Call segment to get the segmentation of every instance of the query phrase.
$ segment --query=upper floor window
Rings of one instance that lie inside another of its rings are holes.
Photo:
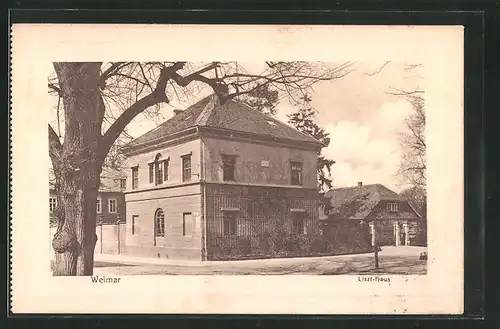
[[[57,204],[57,200],[56,197],[49,197],[49,210],[50,212],[54,212],[56,208]]]
[[[101,213],[102,211],[102,203],[101,198],[97,198],[96,207],[96,211],[97,213]]]
[[[119,185],[120,188],[125,189],[126,187],[126,180],[124,179],[118,179],[114,181]]]
[[[117,213],[117,200],[115,199],[108,199],[108,212],[111,213]]]
[[[157,209],[155,213],[154,224],[155,236],[159,237],[157,236],[163,237],[165,233],[165,216],[163,211],[161,208]]]
[[[149,182],[151,183],[155,182],[155,185],[160,185],[164,183],[164,182],[168,180],[168,159],[161,159],[161,155],[162,154],[158,153],[155,158],[154,162],[149,164]]]
[[[154,163],[150,163],[149,166],[149,182],[151,185],[154,181]]]
[[[222,155],[223,169],[223,181],[235,181],[235,172],[236,156],[232,155]]]
[[[398,210],[398,204],[396,203],[388,203],[387,206],[387,210],[391,212],[397,212]]]
[[[191,154],[187,155],[182,156],[182,181],[190,181],[191,179]]]
[[[294,185],[302,185],[302,163],[298,162],[291,162],[291,184]]]
[[[155,183],[156,185],[160,185],[163,184],[163,178],[164,166],[163,162],[156,162],[155,165]]]
[[[139,172],[138,167],[133,167],[132,170],[132,189],[137,189],[138,187],[139,180],[138,176]]]

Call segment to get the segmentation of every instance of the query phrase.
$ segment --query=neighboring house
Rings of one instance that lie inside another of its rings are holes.
[[[118,221],[124,224],[126,216],[125,198],[123,192],[126,186],[126,173],[120,170],[105,167],[102,170],[96,206],[97,219],[97,223],[110,224],[114,224]],[[53,215],[57,205],[57,200],[54,188],[54,177],[51,171],[49,173],[49,183],[50,187],[49,196],[49,207],[51,223],[57,223]]]
[[[240,102],[230,100],[221,106],[213,94],[183,111],[176,111],[174,116],[156,128],[136,139],[122,149],[130,167],[125,194],[127,210],[127,234],[125,252],[164,258],[208,260],[308,255],[314,240],[320,236],[318,210],[320,200],[317,187],[317,155],[322,146],[318,141],[277,120],[263,114]]]
[[[422,217],[412,208],[410,204],[396,193],[380,184],[364,185],[360,182],[356,187],[339,188],[331,190],[325,193],[325,198],[330,203],[326,205],[326,214],[322,218],[324,236],[338,236],[342,230],[356,232],[359,236],[367,238],[365,234],[369,232],[371,244],[377,239],[379,246],[390,245],[396,246],[405,245],[411,245],[419,230],[419,225]]]

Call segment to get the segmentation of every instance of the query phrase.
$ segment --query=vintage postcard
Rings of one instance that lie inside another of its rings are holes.
[[[12,95],[12,209],[12,313],[301,314],[461,314],[463,310],[463,95],[463,26],[310,26],[13,24],[11,33],[12,47],[11,89]]]

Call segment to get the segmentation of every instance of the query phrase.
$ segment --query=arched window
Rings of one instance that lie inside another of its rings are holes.
[[[154,220],[155,227],[154,228],[155,232],[155,236],[159,237],[157,236],[163,237],[165,232],[165,218],[163,210],[160,208],[156,210]]]
[[[156,185],[160,185],[164,183],[164,182],[168,180],[168,163],[169,159],[161,159],[162,156],[159,152],[155,157],[154,162],[149,164],[149,179],[150,183],[154,183]]]

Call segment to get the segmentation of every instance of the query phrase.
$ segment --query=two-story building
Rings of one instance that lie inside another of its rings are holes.
[[[173,117],[149,132],[136,139],[122,149],[130,167],[125,194],[127,210],[127,234],[125,252],[141,255],[165,258],[205,260],[273,257],[309,254],[320,234],[318,217],[319,195],[317,187],[317,155],[322,146],[320,142],[271,117],[265,115],[241,102],[229,100],[222,106],[213,94],[183,111],[177,111]]]

